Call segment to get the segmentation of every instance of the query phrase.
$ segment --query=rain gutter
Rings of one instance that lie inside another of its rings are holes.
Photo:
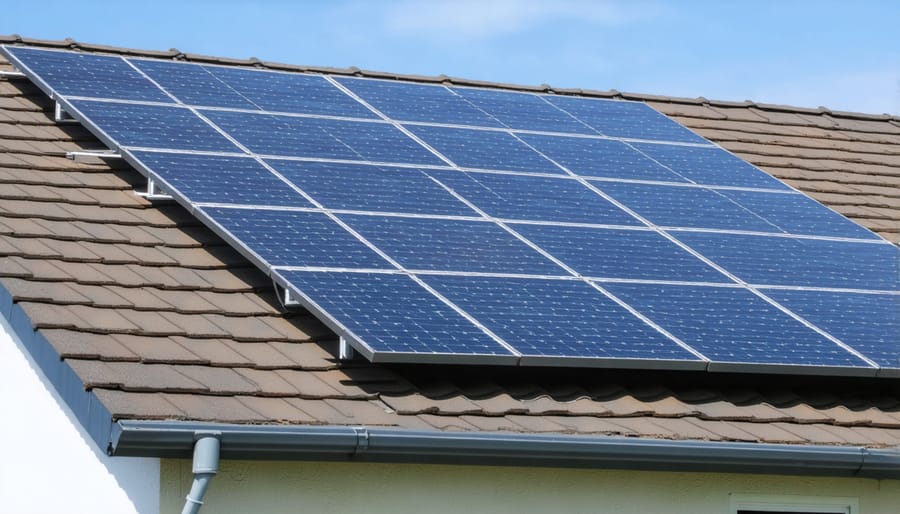
[[[553,467],[748,473],[900,479],[900,448],[876,449],[857,446],[829,446],[697,441],[570,435],[543,435],[508,433],[417,431],[377,427],[246,425],[186,422],[120,420],[113,425],[109,449],[111,455],[190,458],[199,434],[215,432],[221,444],[221,459],[340,461]]]

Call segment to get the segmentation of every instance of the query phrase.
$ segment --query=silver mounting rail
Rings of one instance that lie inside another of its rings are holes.
[[[120,159],[122,158],[121,154],[115,152],[107,149],[99,149],[95,150],[86,150],[70,151],[66,152],[66,157],[71,160],[82,163],[90,163],[97,159]]]

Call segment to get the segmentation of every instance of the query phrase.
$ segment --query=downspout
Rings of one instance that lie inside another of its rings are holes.
[[[192,468],[194,479],[181,514],[197,514],[203,504],[203,499],[210,482],[217,472],[218,468],[220,449],[220,432],[197,432],[195,436],[196,440],[194,444]]]

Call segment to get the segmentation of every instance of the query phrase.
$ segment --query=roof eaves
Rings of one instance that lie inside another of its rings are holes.
[[[100,448],[106,448],[110,439],[113,428],[112,414],[94,394],[85,388],[82,380],[35,326],[21,306],[13,301],[13,297],[7,289],[0,284],[0,316],[8,320],[15,335],[22,343],[28,353],[50,382],[54,389],[74,414],[76,418]]]
[[[485,465],[752,473],[761,474],[799,474],[807,476],[838,476],[900,479],[900,449],[869,449],[857,446],[827,446],[667,440],[661,439],[483,432],[420,431],[360,426],[310,426],[242,425],[206,423],[122,420],[114,426],[109,449],[110,454],[128,456],[189,457],[198,434],[215,434],[221,441],[221,453],[224,458],[272,460],[338,460],[345,461]]]

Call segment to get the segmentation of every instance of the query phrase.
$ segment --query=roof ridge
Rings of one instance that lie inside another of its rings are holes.
[[[50,40],[24,37],[17,34],[7,35],[0,34],[0,44],[8,43],[42,47],[62,48],[145,57],[164,58],[203,63],[253,67],[284,71],[307,72],[432,83],[441,83],[466,86],[495,88],[508,90],[552,93],[566,95],[696,105],[705,105],[727,107],[751,107],[765,111],[820,115],[826,115],[833,118],[889,121],[900,125],[900,115],[867,113],[833,110],[823,106],[814,108],[756,102],[752,100],[736,101],[712,100],[701,97],[692,98],[642,93],[623,92],[613,89],[606,91],[572,88],[556,88],[548,84],[528,85],[486,81],[442,75],[433,76],[395,73],[373,70],[364,70],[353,66],[342,68],[308,65],[299,65],[267,61],[252,57],[246,59],[230,58],[183,52],[174,48],[167,51],[136,49],[82,42],[67,38],[63,40]]]

